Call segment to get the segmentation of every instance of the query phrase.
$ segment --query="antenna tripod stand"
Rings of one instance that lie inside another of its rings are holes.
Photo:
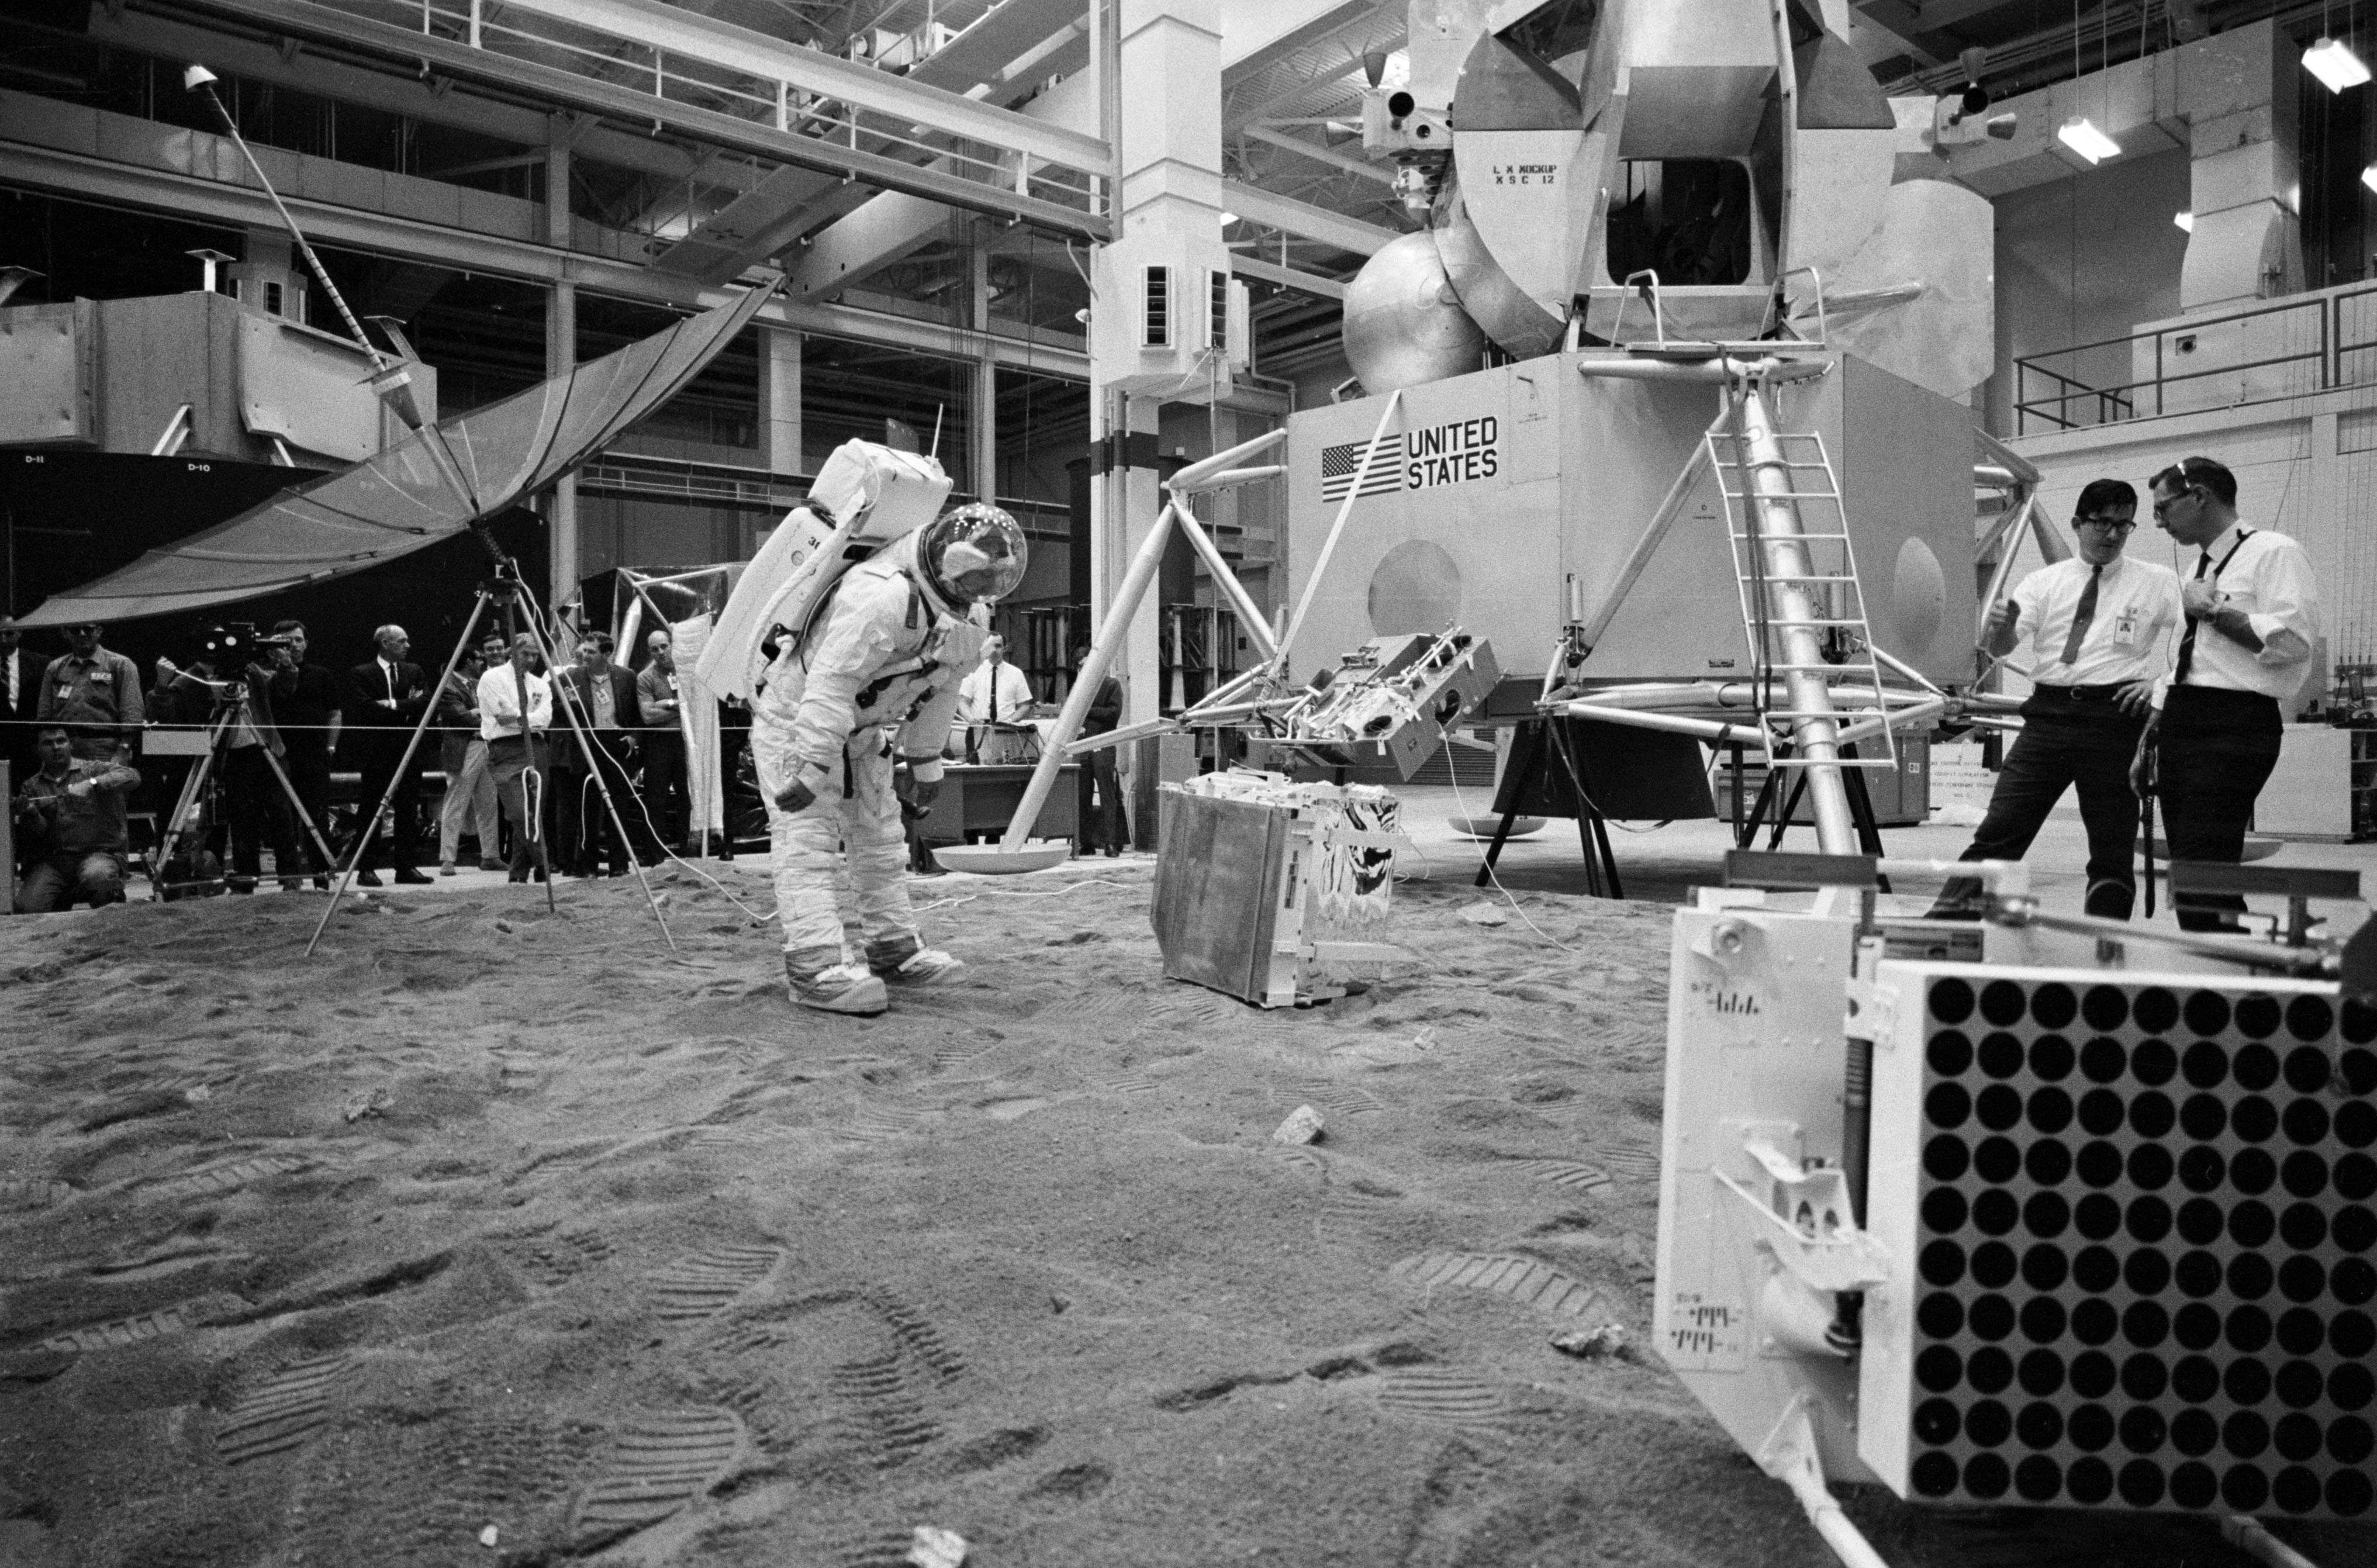
[[[251,695],[244,676],[236,673],[224,682],[209,681],[183,671],[179,676],[209,686],[215,693],[215,710],[209,722],[206,750],[185,782],[150,868],[153,900],[162,903],[168,895],[167,877],[176,845],[190,826],[211,778],[222,771],[238,728],[251,724],[247,713]],[[259,738],[257,744],[295,819],[317,846],[326,867],[337,858],[302,802],[279,757]],[[289,868],[279,868],[284,881],[290,875]]]
[[[483,530],[475,530],[495,561],[494,576],[478,585],[476,601],[435,688],[442,693],[491,604],[499,606],[505,624],[508,647],[523,632],[532,639],[555,685],[561,665],[551,639],[545,635],[534,597],[519,575],[516,562]],[[331,890],[331,896],[305,952],[310,957],[355,871],[357,862],[392,807],[397,793],[427,729],[436,706],[434,698],[414,726],[400,764],[368,821],[363,825]],[[632,843],[575,702],[555,691],[555,701],[561,708],[622,846]],[[528,770],[522,781],[522,801],[536,808],[523,812],[521,830],[534,842],[542,833],[542,793],[534,735],[528,723],[529,703],[524,675],[514,669],[522,736],[528,746]],[[642,865],[630,855],[637,879],[671,952],[678,951]],[[544,885],[549,911],[556,906],[548,858]]]

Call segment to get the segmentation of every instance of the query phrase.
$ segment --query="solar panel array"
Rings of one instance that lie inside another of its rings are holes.
[[[1916,1251],[1908,1495],[1941,1501],[2359,1517],[2372,1506],[2372,1375],[2377,1230],[2376,1011],[2309,991],[2066,981],[1925,970]]]

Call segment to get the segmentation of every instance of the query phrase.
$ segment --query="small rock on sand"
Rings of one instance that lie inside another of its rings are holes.
[[[1300,1106],[1284,1119],[1272,1135],[1274,1142],[1287,1145],[1305,1145],[1320,1141],[1324,1131],[1324,1119],[1321,1112],[1308,1103]]]
[[[956,1532],[930,1526],[919,1526],[916,1529],[906,1561],[916,1568],[962,1568],[969,1550],[969,1543]]]

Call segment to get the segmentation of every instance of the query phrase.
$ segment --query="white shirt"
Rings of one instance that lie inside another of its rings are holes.
[[[990,723],[992,681],[997,680],[997,721],[1002,724],[1020,724],[1033,698],[1028,679],[1014,664],[1002,661],[995,665],[985,662],[964,677],[960,688],[962,716],[970,723]]]
[[[552,716],[551,687],[545,676],[528,672],[516,672],[508,662],[486,669],[478,681],[478,699],[482,718],[482,737],[488,740],[519,734],[518,681],[525,681],[529,700],[529,720],[532,731],[546,731],[550,726]]]
[[[2114,685],[2138,680],[2160,681],[2168,676],[2182,616],[2179,581],[2170,568],[2121,556],[2104,567],[2098,580],[2097,601],[2076,663],[2062,662],[2082,594],[2096,569],[2077,555],[2029,574],[2012,594],[2018,610],[2016,647],[2027,646],[2035,684],[2058,687]]]
[[[2193,578],[2201,563],[2204,580],[2214,584],[2218,604],[2243,610],[2264,647],[2256,653],[2217,629],[2208,619],[2199,624],[2186,685],[2251,692],[2290,703],[2310,674],[2313,646],[2320,635],[2320,607],[2313,569],[2300,545],[2289,537],[2265,530],[2250,530],[2240,542],[2241,523],[2232,525],[2181,570],[2182,579]]]

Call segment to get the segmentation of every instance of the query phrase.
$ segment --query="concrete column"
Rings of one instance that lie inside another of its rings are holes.
[[[572,474],[557,480],[548,518],[549,581],[546,600],[548,608],[560,605],[575,590],[580,575],[580,545],[576,476]],[[575,284],[564,280],[552,285],[548,293],[546,326],[546,372],[549,377],[564,374],[576,364],[576,331]]]
[[[778,474],[804,473],[804,438],[802,420],[803,376],[803,337],[799,333],[762,324],[759,328],[760,342],[758,398],[761,449],[766,468]]]
[[[1102,297],[1091,326],[1093,395],[1125,392],[1133,388],[1154,395],[1120,396],[1112,431],[1129,437],[1155,437],[1165,389],[1177,385],[1188,362],[1184,353],[1142,353],[1129,306],[1131,268],[1147,262],[1174,266],[1177,280],[1194,279],[1197,268],[1226,269],[1228,256],[1220,245],[1221,119],[1218,95],[1184,90],[1183,84],[1216,81],[1221,71],[1220,0],[1120,0],[1116,55],[1117,232],[1123,245],[1101,255]],[[1108,594],[1155,521],[1162,501],[1153,468],[1128,468],[1111,473],[1105,492],[1113,514],[1099,518],[1094,537],[1102,548],[1095,579]],[[1161,705],[1161,593],[1152,589],[1138,608],[1120,650],[1126,725],[1157,718]]]
[[[1133,724],[1160,718],[1164,695],[1161,670],[1161,590],[1152,582],[1129,625],[1122,652],[1125,682],[1123,725]],[[1114,473],[1120,515],[1112,521],[1113,547],[1106,552],[1108,590],[1114,587],[1153,527],[1162,504],[1156,469],[1132,466]],[[1155,399],[1124,397],[1123,432],[1153,437],[1158,434],[1161,403]]]
[[[568,248],[571,239],[569,195],[571,185],[572,142],[575,133],[575,122],[570,116],[556,114],[549,117],[550,131],[546,152],[545,243],[558,248]]]
[[[973,362],[969,413],[970,489],[979,499],[994,503],[997,497],[997,363],[985,353]],[[978,229],[970,251],[971,325],[976,332],[988,333],[990,317],[989,252]]]

